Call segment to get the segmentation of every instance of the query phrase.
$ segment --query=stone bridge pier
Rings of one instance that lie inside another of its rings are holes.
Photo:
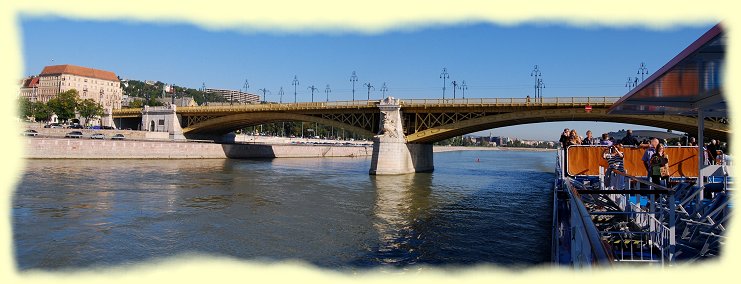
[[[373,139],[373,148],[371,165],[369,173],[372,175],[396,175],[413,173],[418,172],[431,172],[434,170],[433,161],[433,151],[432,144],[408,144],[404,135],[399,100],[392,97],[388,97],[380,102],[379,107],[381,114],[379,133]]]
[[[142,120],[141,122],[142,130],[156,132],[168,132],[171,140],[183,140],[185,139],[178,114],[177,114],[175,105],[167,105],[169,106],[155,107],[145,106],[142,112]]]

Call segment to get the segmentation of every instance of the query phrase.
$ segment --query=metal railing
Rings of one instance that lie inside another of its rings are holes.
[[[580,107],[588,105],[596,107],[605,107],[610,106],[620,98],[618,97],[550,97],[548,98],[531,99],[523,98],[478,98],[456,99],[413,99],[401,100],[401,106],[406,107],[445,106],[459,106],[461,107],[472,106],[555,106]],[[201,112],[224,112],[247,111],[273,111],[319,109],[330,108],[334,109],[347,108],[359,108],[376,107],[380,100],[357,100],[355,101],[304,102],[296,103],[279,103],[245,104],[181,107],[176,108],[178,113]],[[120,116],[140,114],[143,108],[124,108],[113,110],[113,115]]]
[[[627,222],[631,222],[639,227],[641,231],[615,232],[608,232],[603,234],[622,239],[625,234],[639,238],[633,242],[641,249],[637,258],[635,253],[631,251],[629,261],[648,262],[655,262],[660,261],[662,265],[673,262],[676,248],[676,215],[675,190],[664,186],[652,183],[644,179],[629,175],[614,169],[610,169],[610,186],[601,186],[606,191],[605,196],[615,203],[620,208],[621,212],[610,212],[615,215],[624,215],[628,218]],[[643,253],[643,247],[656,248],[659,252],[659,259],[654,259],[654,254],[650,250],[648,254]],[[624,250],[616,255],[623,256],[615,258],[619,260],[625,260]],[[627,182],[619,182],[620,179],[627,179]],[[630,196],[634,196],[634,201],[631,200]],[[634,182],[636,188],[631,188]],[[624,187],[614,187],[620,184]],[[644,202],[645,197],[645,206],[641,206]]]
[[[566,188],[565,191],[568,195],[570,211],[571,237],[571,251],[572,265],[579,267],[590,265],[609,266],[615,261],[612,254],[602,241],[602,238],[591,218],[590,214],[584,205],[580,196],[571,178],[564,178],[563,183]]]
[[[620,97],[551,97],[547,98],[532,99],[522,98],[478,98],[456,99],[407,99],[401,101],[402,106],[412,107],[429,106],[520,106],[584,106],[588,105],[596,107],[605,107],[610,106],[617,101]]]

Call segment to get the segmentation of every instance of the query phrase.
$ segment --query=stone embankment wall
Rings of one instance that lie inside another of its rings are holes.
[[[372,155],[372,146],[289,145],[232,144],[201,143],[189,142],[150,141],[104,140],[52,138],[41,137],[26,137],[24,142],[26,150],[25,157],[36,159],[174,159],[207,158],[277,158],[300,157],[344,157],[367,156]]]
[[[33,129],[39,132],[39,136],[58,137],[63,137],[68,133],[74,131],[79,131],[83,133],[83,137],[88,138],[95,133],[102,133],[108,138],[109,138],[116,134],[122,134],[129,139],[169,139],[169,133],[165,132],[155,132],[132,130],[112,130],[102,129],[98,130],[92,129],[75,129],[53,128],[43,128],[43,125],[39,124],[27,124],[24,129]]]

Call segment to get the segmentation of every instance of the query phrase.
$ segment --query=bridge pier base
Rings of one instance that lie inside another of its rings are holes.
[[[407,144],[403,130],[399,100],[392,97],[388,97],[380,102],[379,107],[381,113],[380,128],[379,135],[374,136],[374,140],[371,165],[369,172],[372,175],[393,175],[406,174],[418,172],[429,172],[433,171],[433,153],[431,144]]]
[[[384,141],[383,137],[376,137],[374,140],[371,164],[369,173],[372,175],[393,175],[408,174],[418,172],[430,172],[434,171],[432,144],[408,144],[402,141]]]

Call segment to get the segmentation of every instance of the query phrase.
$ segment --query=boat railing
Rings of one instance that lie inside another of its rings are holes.
[[[610,266],[614,260],[613,255],[602,240],[600,234],[592,220],[589,212],[586,208],[578,192],[573,179],[566,177],[563,181],[568,198],[570,213],[571,235],[571,251],[572,265],[576,267],[589,267],[594,265],[601,266]]]
[[[675,189],[652,183],[644,178],[635,177],[613,169],[609,169],[609,185],[602,185],[607,197],[617,205],[622,212],[615,212],[628,216],[628,221],[638,226],[638,231],[626,232],[635,237],[632,242],[641,248],[650,247],[658,250],[660,259],[655,259],[654,252],[645,253],[641,251],[637,255],[631,251],[629,259],[616,258],[623,261],[637,261],[654,262],[659,261],[664,264],[673,262],[676,248],[676,216]],[[624,239],[624,233],[617,233],[619,239]]]

